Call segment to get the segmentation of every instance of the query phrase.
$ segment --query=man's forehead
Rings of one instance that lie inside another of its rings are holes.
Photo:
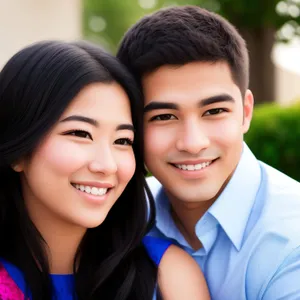
[[[164,66],[144,76],[142,80],[143,89],[146,103],[154,100],[168,102],[179,102],[184,101],[181,99],[194,99],[194,101],[216,96],[222,94],[230,94],[233,98],[239,93],[239,89],[235,82],[233,81],[230,70],[223,66],[219,67],[215,64],[211,65],[204,64],[205,67],[201,68],[200,64],[194,65],[190,64],[176,68],[172,68],[169,66]]]

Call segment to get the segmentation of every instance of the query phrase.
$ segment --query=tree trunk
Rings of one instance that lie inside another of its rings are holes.
[[[246,41],[249,52],[250,62],[250,90],[254,93],[255,103],[271,102],[275,101],[275,67],[273,63],[271,58],[271,54],[275,40],[275,29],[265,27],[267,28],[251,29],[247,29],[249,28],[239,30],[243,37]]]

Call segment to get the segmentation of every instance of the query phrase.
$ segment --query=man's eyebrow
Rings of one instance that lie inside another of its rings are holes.
[[[78,121],[88,123],[96,127],[100,126],[99,125],[98,121],[97,121],[94,119],[87,117],[79,115],[72,115],[60,121],[61,122],[74,121]]]
[[[120,130],[130,130],[134,132],[135,132],[134,126],[131,124],[122,124],[118,125],[116,129],[117,131]]]
[[[203,99],[198,102],[198,106],[201,107],[207,106],[215,103],[224,102],[233,102],[235,101],[233,97],[231,95],[227,94],[221,94],[219,95],[218,95],[210,97]]]
[[[201,107],[220,102],[233,102],[235,101],[233,97],[231,95],[227,94],[222,94],[218,95],[203,99],[199,101],[198,106]],[[144,113],[154,110],[167,109],[179,110],[179,107],[177,104],[168,102],[153,101],[144,107]]]
[[[148,104],[144,107],[144,113],[154,110],[166,109],[170,109],[177,110],[179,109],[178,105],[174,103],[164,102],[152,101],[154,102],[152,102]]]

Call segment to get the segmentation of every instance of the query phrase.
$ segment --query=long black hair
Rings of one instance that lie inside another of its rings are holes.
[[[0,256],[17,266],[23,273],[33,300],[51,300],[54,294],[51,279],[49,275],[49,264],[45,249],[46,243],[29,217],[23,198],[19,174],[13,171],[11,166],[20,159],[30,155],[56,122],[78,92],[87,85],[94,82],[110,83],[115,82],[119,83],[127,93],[130,100],[132,119],[136,132],[133,146],[136,162],[136,169],[133,177],[101,225],[92,229],[88,229],[79,246],[74,262],[75,291],[78,299],[115,299],[119,300],[152,299],[156,281],[157,268],[148,256],[142,244],[142,239],[154,222],[154,208],[153,201],[145,181],[143,150],[143,103],[140,94],[132,77],[116,58],[105,52],[99,47],[86,42],[68,43],[56,41],[45,41],[30,46],[15,54],[4,67],[0,74],[0,242]]]

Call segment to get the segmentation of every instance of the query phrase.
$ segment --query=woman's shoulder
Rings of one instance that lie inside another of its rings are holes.
[[[172,244],[172,242],[168,241],[168,240],[156,237],[150,236],[145,236],[143,239],[143,243],[148,253],[151,258],[155,263],[158,266],[162,258],[166,251]]]
[[[0,300],[12,300],[10,299],[19,300],[24,300],[24,296],[26,289],[26,284],[25,279],[22,272],[14,265],[4,259],[0,257]],[[65,300],[74,299],[74,279],[73,275],[65,275],[51,275],[53,286],[56,292],[57,299],[63,299]]]
[[[197,263],[189,254],[182,249],[172,244],[168,249],[167,254],[162,256],[158,271],[158,283],[163,299],[170,299],[174,300],[179,299],[200,300],[210,300],[209,293],[205,279],[199,265]]]
[[[150,236],[146,236],[143,240],[144,245],[153,261],[155,262],[158,267],[158,283],[163,299],[197,299],[206,300],[210,299],[208,289],[203,275],[200,268],[194,259],[186,252],[177,246],[172,244],[172,242],[165,239]]]

